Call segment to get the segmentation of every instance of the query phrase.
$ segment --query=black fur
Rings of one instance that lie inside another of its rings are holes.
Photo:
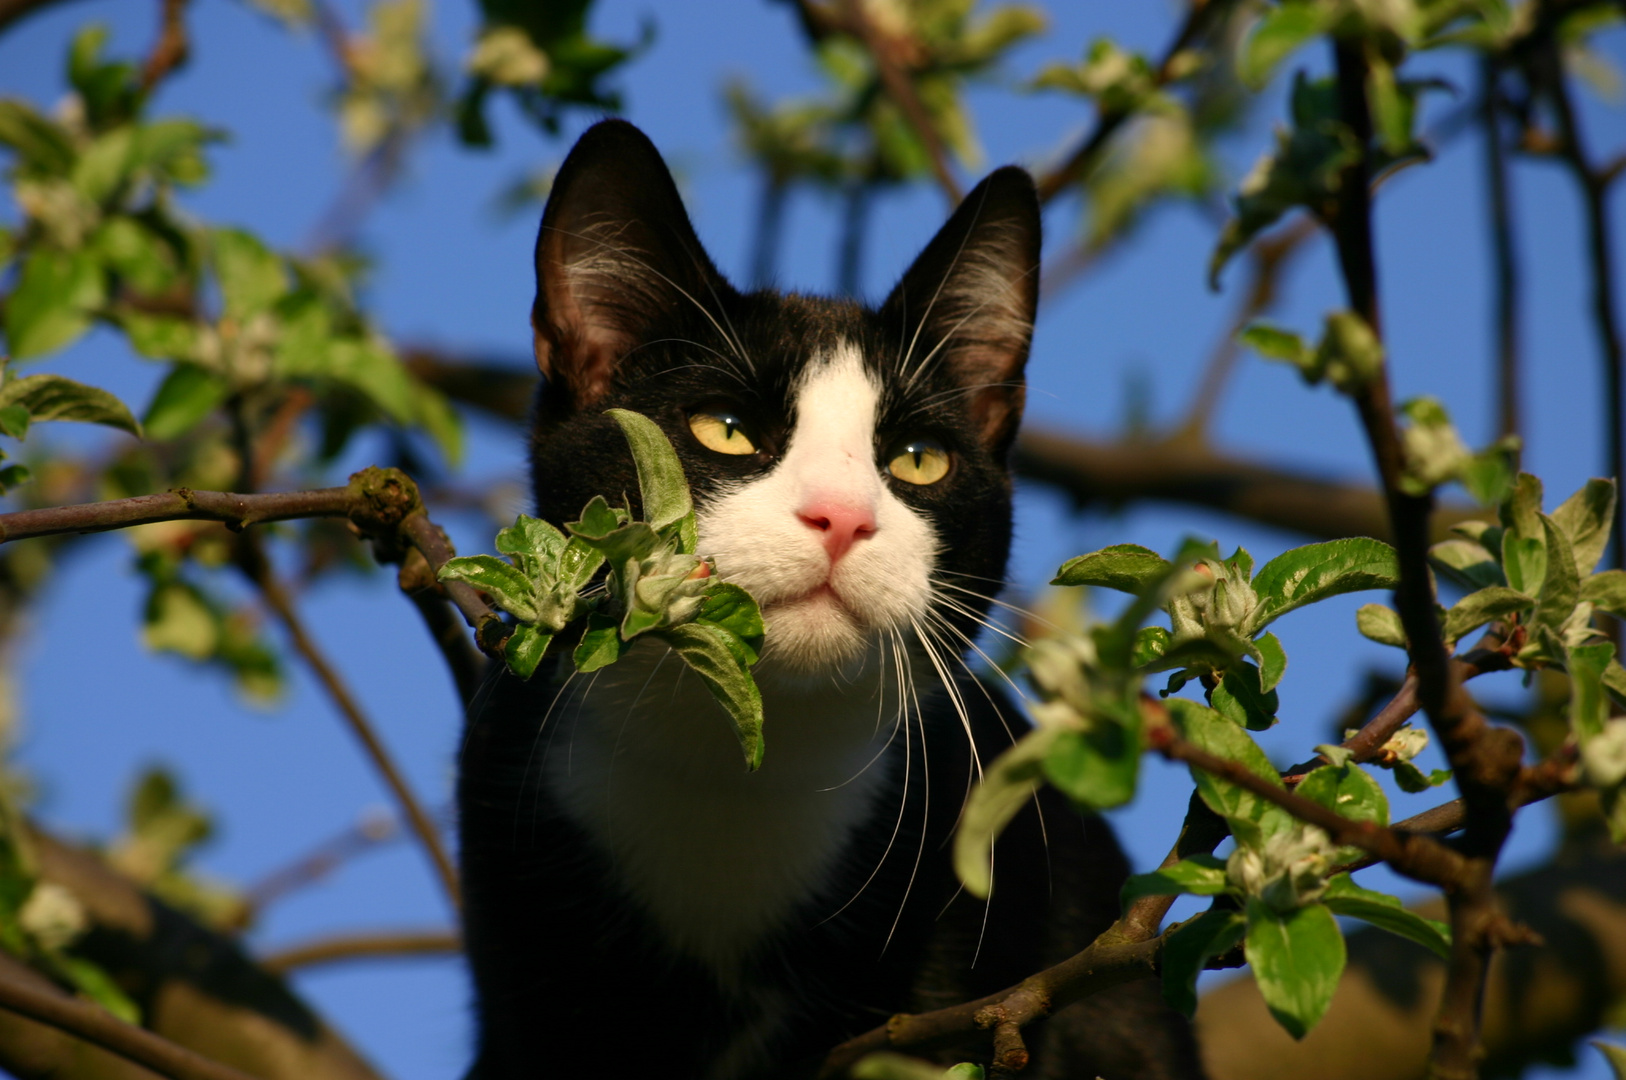
[[[653,417],[677,447],[702,512],[722,482],[770,470],[795,420],[793,390],[804,365],[842,340],[857,345],[885,387],[875,453],[884,462],[894,439],[930,435],[951,450],[952,473],[929,487],[892,482],[896,496],[927,515],[947,545],[937,564],[952,580],[984,593],[1004,574],[1010,538],[1010,479],[1005,459],[1022,409],[1021,373],[1036,295],[1039,214],[1030,179],[1018,169],[1001,169],[978,186],[878,311],[839,301],[733,290],[706,258],[655,148],[631,125],[609,120],[585,134],[559,174],[538,241],[537,356],[547,382],[538,399],[531,454],[537,514],[562,525],[596,493],[637,503],[637,481],[623,436],[602,410],[622,406]],[[476,1080],[528,1077],[705,1077],[741,1021],[704,967],[667,949],[648,917],[620,892],[603,852],[569,820],[535,776],[538,727],[559,687],[542,671],[528,684],[497,675],[471,713],[458,784],[467,941],[480,1017]],[[793,1018],[747,1075],[808,1077],[829,1048],[901,1011],[929,1010],[995,991],[1081,949],[1114,919],[1126,864],[1108,828],[1046,792],[1000,838],[992,907],[959,892],[947,855],[961,795],[973,768],[966,732],[938,693],[910,738],[940,779],[928,807],[923,784],[903,785],[901,744],[880,764],[895,780],[845,854],[836,878],[751,959],[753,984],[779,989],[794,1002]],[[1163,1008],[1152,983],[1142,981],[1067,1009],[1033,1037],[1033,1077],[1193,1077],[1200,1074],[1186,1024]],[[687,429],[690,409],[724,403],[749,423],[758,454],[728,458],[703,449]],[[1000,695],[961,677],[980,758],[991,761],[1012,740],[1003,717],[1019,715]],[[966,635],[975,631],[971,617],[944,610]],[[975,1043],[944,1060],[986,1056]]]

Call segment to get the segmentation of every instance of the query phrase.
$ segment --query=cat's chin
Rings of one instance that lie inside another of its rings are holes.
[[[839,674],[863,663],[873,641],[873,633],[827,584],[800,597],[772,602],[763,611],[766,633],[763,664],[770,672],[796,676]]]

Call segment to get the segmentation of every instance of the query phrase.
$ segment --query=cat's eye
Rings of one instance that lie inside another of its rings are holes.
[[[950,458],[947,450],[935,440],[927,438],[915,438],[902,445],[888,463],[887,468],[893,477],[913,485],[927,485],[935,483],[947,475],[950,467]]]
[[[742,423],[738,416],[726,410],[711,409],[692,413],[689,418],[689,426],[696,439],[706,448],[725,455],[747,455],[757,452],[757,447],[742,429]]]

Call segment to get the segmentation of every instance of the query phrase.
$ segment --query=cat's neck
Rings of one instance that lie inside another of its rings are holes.
[[[894,674],[884,670],[879,649],[841,677],[777,674],[766,661],[757,678],[764,697],[766,751],[761,769],[749,773],[726,717],[697,678],[656,642],[640,645],[617,665],[569,685],[543,727],[537,752],[548,789],[561,807],[604,850],[626,895],[649,915],[672,951],[702,962],[725,988],[736,987],[753,946],[800,918],[829,916],[849,898],[831,896],[826,886],[836,872],[854,829],[874,814],[878,795],[896,780],[889,748],[902,748],[903,735],[893,738],[899,705]]]

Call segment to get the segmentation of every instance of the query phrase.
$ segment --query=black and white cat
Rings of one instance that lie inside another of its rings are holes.
[[[998,842],[992,903],[961,893],[948,862],[949,838],[978,765],[1009,745],[1020,714],[960,662],[1003,577],[1011,533],[1011,485],[1006,459],[1021,414],[1039,260],[1040,218],[1031,178],[1015,167],[997,170],[969,195],[877,311],[844,301],[733,289],[702,250],[658,151],[629,123],[607,120],[584,134],[558,174],[537,241],[533,341],[545,383],[537,400],[531,453],[537,515],[556,523],[574,520],[593,494],[637,493],[634,465],[608,407],[641,411],[667,431],[693,485],[702,553],[762,603],[768,631],[765,656],[755,671],[765,702],[766,760],[747,773],[726,717],[697,678],[653,642],[594,675],[496,676],[471,711],[458,784],[467,945],[478,999],[478,1050],[470,1078],[645,1077],[709,1080],[810,1076],[830,1047],[899,1013],[946,1006],[1003,988],[1087,945],[1114,917],[1126,863],[1106,825],[1043,793]],[[1031,1034],[1033,1077],[1192,1077],[1200,1073],[1189,1031],[1144,981],[1072,1006]]]

